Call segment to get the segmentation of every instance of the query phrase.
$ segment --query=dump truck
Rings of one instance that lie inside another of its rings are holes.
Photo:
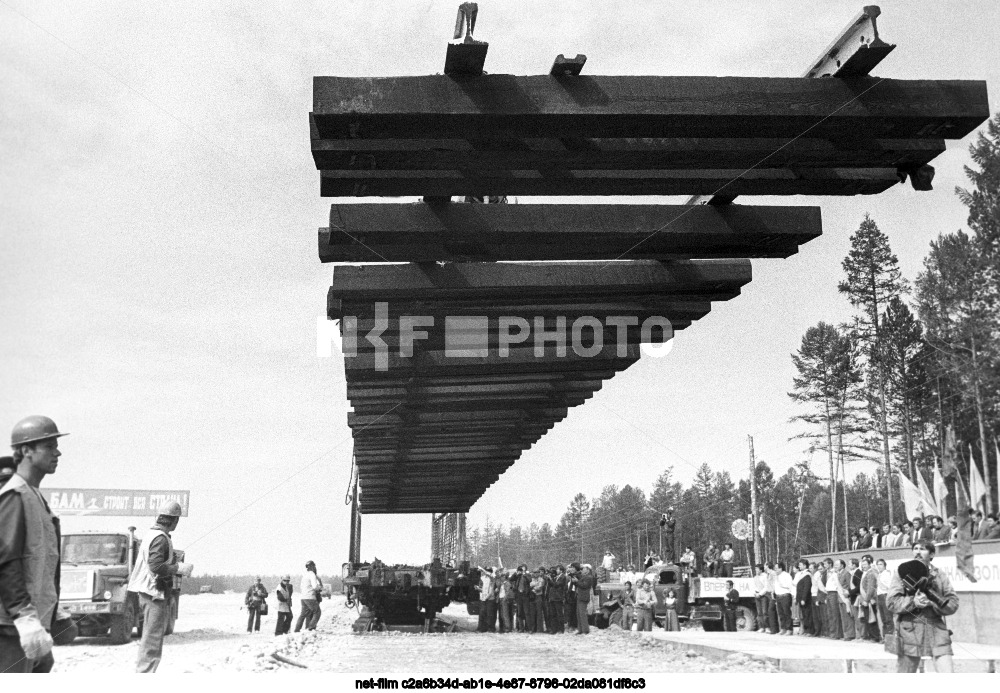
[[[142,615],[136,594],[127,592],[128,580],[139,552],[139,540],[135,537],[135,527],[129,527],[127,533],[85,532],[63,534],[61,541],[61,582],[60,605],[72,616],[81,636],[109,636],[114,644],[123,644],[129,642],[135,629],[141,636],[142,626]],[[171,612],[166,632],[171,635],[178,615],[181,578],[175,575],[171,592]],[[184,561],[184,552],[175,550],[176,561]]]

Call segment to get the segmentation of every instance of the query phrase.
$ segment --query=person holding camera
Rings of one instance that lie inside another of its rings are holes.
[[[932,540],[919,540],[912,544],[914,559],[926,567],[926,578],[915,583],[903,579],[898,570],[892,577],[886,599],[887,608],[895,615],[895,631],[897,635],[897,673],[916,673],[922,657],[930,657],[937,673],[953,673],[951,632],[947,627],[944,617],[957,613],[959,600],[947,575],[930,564],[937,550]]]
[[[258,576],[255,581],[249,588],[245,596],[245,603],[248,613],[247,633],[260,631],[260,617],[267,614],[267,608],[265,600],[268,595],[268,592],[262,583],[262,579]]]

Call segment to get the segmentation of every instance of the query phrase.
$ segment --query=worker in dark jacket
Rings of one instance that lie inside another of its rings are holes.
[[[565,632],[564,611],[564,603],[566,595],[566,577],[564,567],[560,565],[552,568],[549,575],[546,596],[548,608],[548,615],[549,633],[554,634],[560,634]]]
[[[45,673],[51,671],[53,664],[51,631],[58,603],[60,554],[60,531],[58,518],[53,514],[38,489],[44,477],[55,472],[59,461],[58,437],[64,436],[51,419],[43,416],[29,416],[15,425],[11,437],[13,474],[0,489],[0,672]]]
[[[589,625],[588,621],[587,608],[591,598],[591,591],[595,584],[591,566],[585,563],[581,568],[579,572],[574,571],[570,578],[570,582],[574,585],[577,597],[576,611],[577,615],[578,630],[577,634],[589,634]]]
[[[522,564],[518,568],[513,581],[514,586],[517,630],[519,632],[528,632],[529,602],[529,596],[531,579],[531,575],[526,565]]]
[[[172,612],[173,588],[174,575],[190,576],[193,568],[190,564],[177,562],[170,534],[176,527],[183,510],[177,501],[167,501],[158,510],[156,523],[146,534],[141,543],[139,553],[129,579],[127,591],[136,593],[143,616],[143,630],[136,665],[136,673],[155,673],[162,658],[163,642]]]
[[[740,596],[738,591],[734,588],[734,584],[732,580],[727,580],[725,584],[727,590],[723,600],[723,608],[724,630],[728,632],[736,632],[737,616],[737,610]]]
[[[926,592],[907,589],[896,570],[893,574],[886,601],[888,609],[896,615],[897,651],[897,673],[917,673],[921,657],[931,657],[936,671],[941,674],[953,672],[951,633],[946,624],[944,617],[956,613],[960,602],[946,574],[930,564],[937,550],[932,541],[921,540],[913,544],[914,558],[924,563],[928,567],[929,579],[926,589],[938,598],[937,604],[927,596]]]

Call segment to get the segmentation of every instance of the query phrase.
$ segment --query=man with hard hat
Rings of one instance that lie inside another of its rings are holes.
[[[174,575],[190,576],[194,566],[176,562],[170,534],[176,527],[183,510],[177,501],[168,501],[159,508],[156,523],[146,534],[142,541],[136,562],[129,579],[128,592],[137,592],[140,608],[143,615],[143,629],[136,666],[136,673],[155,673],[162,657],[163,639],[170,620],[173,579]]]
[[[60,455],[57,439],[63,435],[52,420],[43,416],[29,416],[15,425],[11,437],[13,474],[0,488],[0,672],[43,673],[50,671],[53,665],[51,631],[58,604],[60,551],[60,531],[58,518],[52,513],[38,488],[45,475],[56,472]]]
[[[293,615],[291,604],[293,589],[290,575],[285,575],[276,589],[275,594],[278,601],[278,606],[277,621],[275,631],[275,635],[280,635],[289,633]]]

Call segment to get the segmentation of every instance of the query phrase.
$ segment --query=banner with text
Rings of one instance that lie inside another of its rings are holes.
[[[189,498],[190,492],[186,490],[154,490],[100,489],[42,488],[42,492],[52,511],[58,515],[131,516],[155,516],[160,506],[167,501],[173,500],[180,503],[184,518],[188,515]]]

